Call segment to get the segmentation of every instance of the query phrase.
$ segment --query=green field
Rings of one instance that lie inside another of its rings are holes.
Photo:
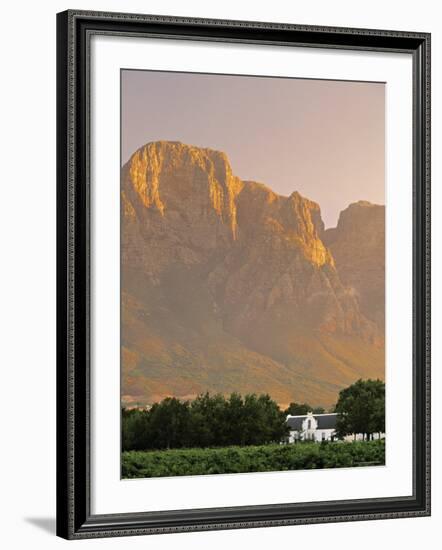
[[[127,479],[172,476],[276,471],[349,467],[355,467],[385,464],[385,440],[380,441],[312,443],[308,442],[285,445],[272,445],[194,449],[176,449],[156,451],[128,451],[122,453],[122,477]]]

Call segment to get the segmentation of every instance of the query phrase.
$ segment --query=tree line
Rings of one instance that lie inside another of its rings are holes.
[[[275,401],[266,394],[261,395],[249,394],[244,397],[234,392],[227,398],[220,394],[212,395],[206,393],[191,401],[184,402],[172,397],[167,398],[159,403],[155,403],[149,410],[133,409],[123,409],[122,418],[122,450],[142,450],[201,447],[222,447],[234,445],[262,445],[270,443],[278,443],[289,435],[286,423],[286,416]]]
[[[147,409],[122,409],[122,450],[157,450],[179,448],[198,448],[257,445],[282,442],[288,438],[289,430],[286,421],[287,415],[304,415],[311,411],[316,415],[326,412],[320,407],[312,407],[306,403],[292,403],[283,411],[268,394],[248,394],[243,397],[236,392],[227,397],[220,394],[211,395],[207,392],[193,400],[184,402],[171,396]],[[364,434],[366,439],[370,439],[372,433],[385,433],[385,383],[379,380],[360,380],[341,391],[334,410],[338,415],[336,433],[338,439],[350,434]]]

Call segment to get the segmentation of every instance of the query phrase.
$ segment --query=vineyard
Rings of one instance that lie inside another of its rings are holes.
[[[197,449],[177,449],[153,451],[127,451],[122,453],[122,477],[126,479],[173,476],[279,471],[331,468],[340,468],[385,465],[385,440],[379,441],[329,442],[320,444],[311,442],[283,445],[278,444],[254,446],[237,446]]]

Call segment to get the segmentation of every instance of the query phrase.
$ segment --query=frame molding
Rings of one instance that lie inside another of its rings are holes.
[[[68,10],[57,15],[57,536],[72,539],[259,527],[424,516],[430,515],[430,186],[430,34],[422,33],[269,23]],[[201,40],[410,53],[413,57],[413,216],[414,408],[414,496],[306,503],[96,515],[90,513],[89,430],[90,426],[89,295],[89,215],[89,43],[92,34],[152,36],[174,39]]]

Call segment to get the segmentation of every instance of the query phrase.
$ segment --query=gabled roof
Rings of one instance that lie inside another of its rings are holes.
[[[300,431],[302,430],[302,423],[306,416],[291,416],[286,421],[291,430]]]
[[[317,429],[335,429],[337,420],[337,413],[326,413],[324,414],[317,414],[313,415],[313,416],[317,422]],[[301,415],[297,416],[289,416],[286,421],[291,430],[298,431],[302,431],[302,425],[303,421],[307,418],[307,415]]]
[[[322,414],[314,415],[315,418],[318,422],[318,429],[334,429],[336,428],[337,418],[337,413],[331,413],[327,414]]]

